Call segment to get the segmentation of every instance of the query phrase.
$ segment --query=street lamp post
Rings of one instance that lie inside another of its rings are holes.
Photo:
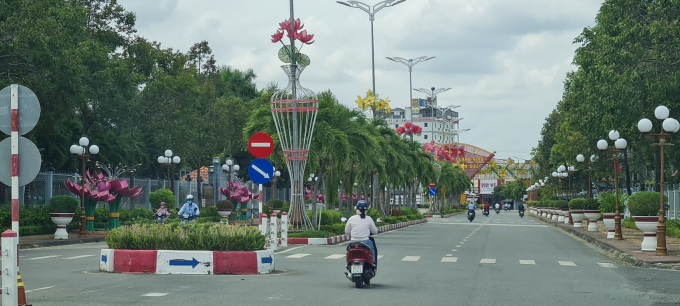
[[[615,130],[611,130],[608,135],[610,140],[614,141],[615,149],[611,150],[614,155],[614,169],[615,191],[615,235],[614,240],[623,240],[621,228],[621,216],[619,208],[618,176],[618,169],[619,165],[618,156],[619,152],[627,147],[627,141],[620,137],[620,133]],[[599,150],[605,151],[609,147],[607,140],[602,139],[597,142],[597,146]]]
[[[238,172],[240,170],[240,166],[238,164],[234,164],[234,161],[231,159],[227,159],[222,167],[222,169],[228,176],[228,183],[233,181],[232,180],[232,173]]]
[[[673,144],[666,142],[671,136],[673,134],[680,131],[680,124],[677,119],[669,118],[669,111],[667,107],[663,106],[660,106],[655,109],[655,117],[660,120],[663,120],[661,132],[658,134],[649,134],[655,141],[654,145],[660,147],[660,199],[659,222],[657,226],[657,244],[655,256],[667,256],[666,237],[665,212],[664,207],[664,147]],[[653,125],[650,119],[644,118],[638,122],[638,129],[644,134],[651,132]]]
[[[413,101],[412,94],[413,89],[412,82],[412,68],[417,64],[421,62],[424,62],[429,60],[435,58],[434,56],[430,57],[426,56],[422,56],[415,59],[409,59],[407,60],[403,58],[399,57],[385,57],[388,59],[395,62],[404,64],[408,67],[409,71],[410,89],[409,88],[410,98],[409,103],[411,103],[411,107],[413,107],[412,102]],[[411,140],[413,140],[413,134],[411,134]]]
[[[373,23],[376,13],[384,8],[394,6],[403,2],[407,0],[386,0],[376,4],[372,6],[359,1],[335,1],[338,3],[349,7],[361,9],[362,10],[369,14],[369,19],[371,23],[371,37],[372,59],[372,79],[373,91],[374,95],[376,94],[375,85],[375,73],[374,44]],[[375,108],[372,113],[375,118]]]
[[[86,225],[85,202],[85,197],[86,163],[90,156],[87,154],[95,155],[99,153],[99,148],[97,145],[93,145],[89,146],[89,139],[86,137],[82,137],[79,141],[79,145],[72,145],[70,148],[70,153],[78,156],[82,160],[81,173],[81,208],[79,238],[86,237]]]
[[[423,93],[427,94],[431,101],[432,105],[429,105],[431,110],[431,123],[432,139],[436,144],[436,140],[434,140],[434,121],[437,104],[437,96],[439,93],[447,91],[451,89],[452,88],[442,88],[436,89],[435,87],[431,87],[431,89],[427,89],[423,88],[413,89],[414,90]],[[454,108],[459,106],[454,106],[456,107],[451,107]]]
[[[281,172],[280,171],[276,171],[275,167],[274,170],[273,178],[271,180],[271,194],[270,201],[274,199],[275,193],[275,186],[276,182],[280,176],[281,174]],[[261,198],[260,200],[262,200]]]
[[[159,156],[157,159],[158,163],[167,168],[167,179],[169,182],[170,190],[174,191],[173,185],[173,181],[170,174],[171,169],[173,165],[177,165],[181,162],[181,158],[178,156],[174,156],[173,158],[173,152],[170,150],[165,150],[164,155],[165,156]]]
[[[592,169],[591,165],[595,163],[597,160],[597,156],[593,154],[590,158],[590,162],[586,163],[587,167],[588,167],[586,171],[588,172],[588,187],[587,196],[588,198],[592,198],[592,188],[591,175]],[[584,155],[580,154],[576,156],[576,159],[578,163],[584,163],[585,159]]]

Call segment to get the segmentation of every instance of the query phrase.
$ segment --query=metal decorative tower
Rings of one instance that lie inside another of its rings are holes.
[[[290,176],[292,190],[289,215],[290,222],[294,229],[309,229],[313,228],[312,224],[307,215],[304,205],[303,179],[318,110],[318,101],[314,92],[301,86],[299,81],[299,77],[305,67],[311,63],[308,56],[301,54],[295,46],[295,40],[299,40],[302,45],[312,43],[313,35],[308,35],[306,30],[301,31],[304,26],[299,19],[294,20],[293,0],[290,0],[290,19],[279,24],[280,28],[272,37],[272,43],[280,42],[285,32],[290,39],[290,45],[284,45],[279,52],[279,57],[286,65],[281,66],[289,79],[287,87],[274,93],[271,100],[271,110]]]

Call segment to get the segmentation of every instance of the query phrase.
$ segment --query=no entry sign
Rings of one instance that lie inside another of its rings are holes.
[[[432,182],[431,181],[429,185],[430,189],[432,189],[436,188],[436,185]]]
[[[273,151],[274,147],[273,140],[268,134],[261,132],[253,135],[249,140],[248,147],[250,152],[254,157],[259,158],[265,158],[269,156]]]

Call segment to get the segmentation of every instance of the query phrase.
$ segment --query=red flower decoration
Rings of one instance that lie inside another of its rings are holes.
[[[412,128],[413,133],[417,134],[421,134],[422,133],[422,129],[421,127],[417,125],[413,125]]]
[[[311,44],[315,41],[312,41],[314,35],[310,34],[308,35],[306,30],[303,31],[297,34],[297,39],[303,43],[307,44]]]
[[[277,32],[273,35],[272,36],[272,43],[276,43],[280,41],[283,38],[284,32],[277,30]]]
[[[412,124],[410,122],[406,122],[404,125],[405,128],[411,128]]]
[[[400,135],[404,134],[405,130],[405,128],[403,127],[399,127],[396,129],[396,133],[399,135]]]

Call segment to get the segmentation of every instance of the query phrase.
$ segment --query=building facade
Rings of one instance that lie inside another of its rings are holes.
[[[458,136],[459,126],[459,114],[451,109],[425,105],[424,107],[416,107],[394,108],[389,115],[381,111],[375,114],[385,119],[390,127],[395,128],[402,126],[407,122],[420,126],[423,129],[421,135],[414,135],[413,140],[423,144],[433,141],[437,144],[441,144],[459,142]],[[415,101],[424,99],[413,99]]]

